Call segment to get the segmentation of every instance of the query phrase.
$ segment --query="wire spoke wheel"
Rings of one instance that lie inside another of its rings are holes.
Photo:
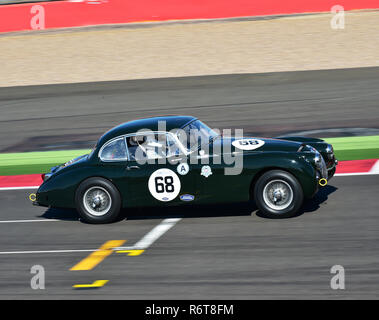
[[[289,207],[293,200],[293,191],[291,187],[287,182],[283,180],[278,179],[274,180],[268,182],[265,186],[263,190],[263,198],[267,206],[274,210],[283,210]]]
[[[109,193],[105,188],[99,186],[95,186],[90,188],[84,193],[83,200],[83,204],[85,208],[91,215],[96,216],[102,216],[108,213],[112,205],[112,199]]]

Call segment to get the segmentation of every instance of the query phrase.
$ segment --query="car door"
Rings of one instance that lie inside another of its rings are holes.
[[[247,195],[249,191],[248,184],[251,179],[247,177],[243,174],[243,170],[237,174],[233,174],[234,170],[229,170],[234,168],[237,162],[231,162],[236,159],[234,154],[233,157],[226,157],[222,150],[222,149],[213,148],[212,146],[207,146],[207,148],[202,148],[198,151],[197,156],[199,163],[199,174],[197,183],[198,187],[198,202],[204,204],[212,204],[243,201],[247,199]]]
[[[192,165],[178,144],[179,142],[172,137],[169,133],[153,133],[134,135],[126,138],[129,156],[125,172],[125,176],[124,183],[129,185],[128,190],[130,190],[125,199],[127,206],[153,206],[178,205],[191,202],[195,202],[198,195],[196,165]]]

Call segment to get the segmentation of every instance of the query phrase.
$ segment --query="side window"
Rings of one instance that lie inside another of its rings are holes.
[[[144,144],[146,141],[146,136],[142,135],[139,135],[135,136],[131,136],[126,138],[127,145],[129,156],[131,161],[137,161],[146,159],[146,147],[145,149]]]
[[[171,135],[167,135],[167,157],[176,156],[182,153],[182,152],[179,147],[176,141]]]
[[[179,138],[182,141],[183,138],[185,142],[186,140],[186,146],[187,150],[193,150],[198,149],[201,143],[200,138],[201,136],[198,128],[195,123],[196,122],[193,122],[188,125],[182,129],[184,132],[186,136],[181,137],[179,134]],[[180,134],[184,134],[181,130]]]
[[[139,161],[143,161],[156,159],[160,159],[179,154],[180,150],[175,141],[170,135],[159,133],[160,134],[148,133],[149,134],[133,136],[127,138],[127,144],[129,155],[131,160]]]
[[[100,155],[100,159],[104,161],[110,161],[127,160],[127,154],[125,140],[124,138],[119,138],[107,144],[102,150]]]

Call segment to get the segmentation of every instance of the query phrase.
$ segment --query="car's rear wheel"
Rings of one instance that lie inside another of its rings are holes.
[[[119,193],[115,186],[108,180],[101,178],[91,178],[82,182],[77,189],[75,199],[77,209],[82,220],[88,223],[99,224],[112,222],[116,220],[119,214],[121,207],[121,198]]]
[[[259,178],[254,187],[254,198],[257,206],[263,215],[272,218],[284,218],[296,215],[303,203],[304,197],[302,187],[296,178],[291,174],[285,171],[279,170],[273,170],[265,173]]]

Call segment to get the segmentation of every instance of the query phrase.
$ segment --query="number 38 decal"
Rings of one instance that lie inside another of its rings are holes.
[[[169,169],[159,169],[152,173],[150,177],[148,182],[148,186],[149,190],[153,197],[160,201],[170,201],[176,198],[180,192],[181,186],[180,180],[175,172]]]

